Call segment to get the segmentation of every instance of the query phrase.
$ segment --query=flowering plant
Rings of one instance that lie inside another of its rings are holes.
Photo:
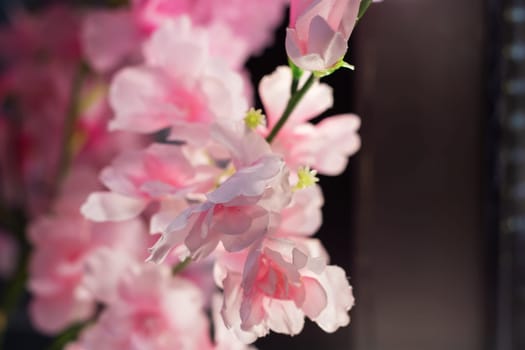
[[[338,175],[346,168],[347,158],[360,149],[359,118],[352,114],[333,115],[316,124],[311,121],[333,105],[332,88],[319,80],[341,68],[353,68],[343,61],[351,31],[372,1],[365,0],[131,0],[116,8],[78,9],[55,6],[33,15],[22,12],[13,13],[11,25],[0,32],[0,46],[6,49],[0,77],[0,183],[1,187],[0,274],[11,280],[0,314],[0,331],[3,335],[17,297],[26,285],[31,294],[29,310],[33,325],[42,332],[51,335],[62,333],[52,347],[74,350],[107,349],[254,349],[250,344],[271,331],[293,335],[301,332],[306,316],[328,333],[348,324],[354,298],[344,270],[329,263],[329,257],[320,240],[312,237],[320,227],[323,198],[316,174]],[[262,109],[253,108],[252,88],[248,82],[247,59],[268,45],[287,5],[291,7],[285,45],[290,61],[262,79],[258,87]]]

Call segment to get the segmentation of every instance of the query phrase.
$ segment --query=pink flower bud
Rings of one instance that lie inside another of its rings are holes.
[[[305,70],[314,71],[323,71],[329,69],[342,60],[348,48],[347,43],[356,22],[360,4],[360,0],[291,0],[290,22],[286,37],[286,48],[288,56],[296,65]]]

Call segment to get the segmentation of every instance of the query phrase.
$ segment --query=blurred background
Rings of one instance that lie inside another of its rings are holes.
[[[387,0],[371,7],[353,34],[347,61],[356,65],[356,72],[339,72],[325,80],[335,88],[335,106],[329,114],[353,111],[362,117],[362,149],[350,161],[347,171],[341,177],[320,179],[325,192],[324,223],[319,234],[331,255],[333,263],[343,266],[350,276],[357,302],[351,314],[351,325],[333,334],[326,334],[309,322],[304,332],[293,338],[274,334],[259,341],[257,346],[261,349],[408,350],[525,350],[525,181],[525,41],[525,0]],[[254,84],[284,61],[284,24],[278,31],[274,47],[248,62]],[[8,349],[42,349],[49,340],[31,331],[22,311],[8,338]],[[6,7],[18,1],[1,0],[4,16]],[[42,1],[32,1],[30,5],[41,5]]]

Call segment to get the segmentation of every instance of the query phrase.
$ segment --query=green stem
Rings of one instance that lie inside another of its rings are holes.
[[[24,236],[26,220],[24,216],[13,213],[10,230],[14,233],[18,240],[20,251],[18,259],[17,267],[12,277],[8,282],[1,301],[0,308],[0,350],[3,348],[4,337],[9,325],[9,322],[12,315],[16,310],[22,295],[25,289],[25,285],[27,280],[28,268],[30,252],[30,247]]]
[[[266,139],[270,144],[277,135],[280,130],[284,125],[297,105],[299,103],[306,93],[311,87],[316,80],[315,76],[312,73],[303,86],[291,96],[285,109],[282,115],[269,134]]]
[[[291,94],[292,96],[296,93],[298,89],[299,79],[295,77],[293,77],[291,88]]]
[[[85,322],[83,323],[79,323],[74,325],[67,329],[54,339],[50,346],[46,350],[61,350],[70,342],[77,339],[80,333],[85,327],[89,325],[89,322]]]
[[[82,86],[88,74],[88,67],[84,64],[80,64],[73,78],[71,93],[66,115],[65,125],[64,127],[61,152],[58,169],[58,181],[64,178],[69,168],[73,156],[72,143],[73,145],[75,127],[79,114],[79,105]]]
[[[192,261],[193,260],[189,257],[187,257],[184,261],[180,262],[172,268],[172,275],[176,275],[178,274],[186,268]]]
[[[360,4],[360,6],[358,14],[358,20],[361,19],[366,12],[373,1],[374,0],[362,0]]]

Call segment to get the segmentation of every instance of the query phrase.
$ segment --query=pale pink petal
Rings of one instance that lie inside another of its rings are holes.
[[[304,326],[304,313],[299,309],[297,307],[293,301],[267,300],[265,303],[265,310],[268,317],[267,322],[269,327],[274,331],[278,333],[293,335],[299,334],[302,330]]]
[[[322,17],[317,16],[313,18],[310,27],[310,32],[308,40],[309,52],[313,54],[317,54],[323,59],[324,65],[321,67],[312,67],[312,70],[322,70],[334,66],[337,62],[343,58],[347,50],[347,40],[339,33],[334,31]]]
[[[269,181],[277,176],[282,169],[283,162],[279,157],[271,156],[266,156],[257,163],[252,166],[243,168],[239,170],[214,191],[207,195],[207,199],[214,203],[226,203],[233,200],[236,197],[242,196],[249,197],[261,196],[266,188]]]
[[[204,219],[209,209],[209,205],[201,205],[188,208],[173,219],[162,235],[152,248],[150,248],[151,254],[147,261],[162,262],[173,248],[183,243],[190,233],[194,230],[199,233],[192,235],[197,239],[204,239],[198,230]]]
[[[322,215],[321,208],[324,202],[322,193],[319,186],[316,185],[299,191],[295,191],[290,206],[284,209],[282,213],[282,217],[278,232],[284,235],[290,235],[309,236],[315,234],[321,225],[322,223]]]
[[[85,262],[86,273],[83,280],[83,284],[93,295],[96,300],[109,304],[113,302],[117,297],[117,285],[122,274],[134,261],[128,254],[120,251],[115,251],[108,247],[102,247],[91,254]]]
[[[256,350],[254,347],[246,345],[242,341],[238,339],[233,330],[226,327],[220,313],[221,309],[221,305],[223,301],[223,297],[219,294],[214,294],[212,302],[212,316],[214,328],[214,336],[216,345],[215,350]]]
[[[360,119],[354,115],[340,115],[327,118],[316,126],[317,134],[315,140],[312,140],[312,146],[315,150],[315,163],[311,164],[321,173],[328,175],[337,175],[343,172],[347,164],[348,158],[359,150],[361,143],[360,138],[357,132],[360,125]]]
[[[189,81],[196,80],[206,66],[206,61],[210,53],[205,49],[209,46],[207,36],[199,30],[191,27],[191,22],[188,17],[183,16],[171,21],[167,21],[157,30],[153,34],[144,47],[144,55],[149,65],[162,67],[174,77],[179,79],[183,77]]]
[[[97,222],[112,221],[124,221],[135,217],[141,213],[148,204],[147,200],[129,197],[111,192],[95,192],[90,195],[82,206],[81,211],[84,216],[89,219]]]
[[[37,297],[33,299],[29,306],[29,311],[32,321],[38,329],[38,330],[47,334],[55,334],[65,329],[73,323],[87,319],[95,312],[95,306],[92,300],[86,300],[82,302],[73,299],[66,295],[58,295],[51,298],[41,298]]]
[[[165,232],[170,224],[174,220],[172,219],[182,213],[188,206],[187,202],[183,200],[165,200],[161,202],[161,208],[154,214],[152,216],[150,220],[150,227],[149,232],[152,234]]]
[[[257,133],[246,130],[244,123],[234,122],[221,122],[213,124],[211,128],[211,135],[213,139],[230,152],[234,165],[238,168],[252,165],[264,156],[272,153],[270,146],[261,135],[257,134]]]
[[[109,96],[111,105],[115,113],[115,117],[109,124],[110,129],[115,130],[125,130],[142,133],[148,133],[157,131],[170,125],[169,118],[180,113],[176,106],[170,102],[168,93],[171,91],[171,82],[164,72],[158,68],[144,66],[140,67],[127,68],[119,72],[115,78],[111,86]]]
[[[307,277],[303,277],[302,281],[305,287],[305,298],[304,302],[301,307],[305,314],[307,316],[311,319],[313,319],[320,315],[321,312],[326,308],[327,304],[327,296],[325,291],[321,284],[315,279]]]
[[[342,33],[345,38],[349,38],[354,28],[356,23],[360,5],[361,0],[347,0],[347,6],[344,12],[343,11],[343,16],[338,30]],[[375,2],[382,0],[374,0]]]
[[[330,333],[349,324],[350,320],[348,312],[354,304],[354,298],[352,293],[352,289],[349,284],[344,270],[336,266],[327,266],[325,271],[321,276],[320,281],[327,293],[327,307],[317,316],[312,319],[325,331]]]
[[[221,311],[221,315],[227,328],[229,328],[233,330],[238,339],[247,344],[254,342],[258,337],[262,337],[269,333],[269,328],[262,324],[256,325],[249,330],[248,331],[241,329],[241,317],[240,313],[242,298],[242,290],[240,287],[240,276],[229,275],[223,282],[224,290],[224,299]],[[261,309],[261,305],[254,305],[260,312]]]

